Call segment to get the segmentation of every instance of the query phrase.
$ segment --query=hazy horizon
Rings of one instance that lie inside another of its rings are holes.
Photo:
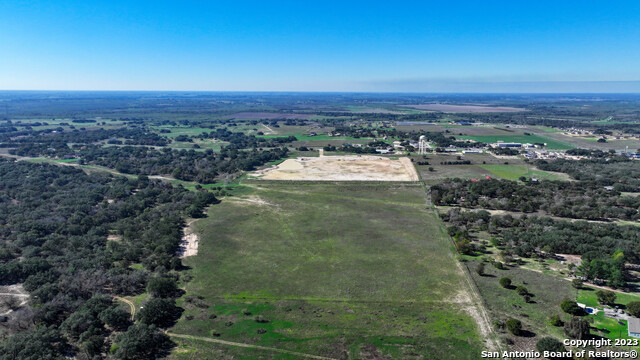
[[[250,93],[276,94],[280,93],[325,94],[395,94],[436,95],[440,94],[449,95],[531,95],[611,95],[619,94],[624,95],[640,95],[640,81],[616,82],[586,82],[555,82],[551,84],[547,83],[548,89],[540,88],[540,84],[525,83],[483,84],[466,84],[472,86],[476,86],[478,90],[434,90],[430,91],[410,90],[372,90],[368,91],[350,90],[218,90],[166,89],[0,89],[0,92],[58,92],[62,93],[71,92],[156,93]],[[538,87],[537,91],[531,90],[532,85]],[[512,90],[516,86],[521,86],[521,90]]]

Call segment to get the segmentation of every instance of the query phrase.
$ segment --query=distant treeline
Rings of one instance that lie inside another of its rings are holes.
[[[133,128],[120,128],[122,129],[63,132],[31,133],[25,136],[13,137],[8,134],[0,146],[11,147],[9,153],[18,156],[62,158],[77,158],[79,164],[87,164],[105,166],[126,174],[171,176],[177,179],[208,184],[216,182],[219,175],[253,170],[257,167],[287,156],[288,148],[279,146],[297,139],[294,137],[260,138],[222,129],[202,134],[199,138],[213,138],[229,142],[220,152],[187,150],[176,150],[166,147],[160,150],[143,146],[103,146],[95,143],[105,140],[109,143],[121,143],[116,138],[125,138],[125,145],[150,145],[163,146],[168,144],[168,140],[155,133],[143,129]]]
[[[125,139],[125,144],[132,145],[144,145],[163,146],[167,145],[170,141],[153,132],[144,129],[129,127],[130,128],[86,130],[84,131],[79,130],[67,131],[52,129],[37,131],[25,131],[18,134],[12,133],[6,133],[0,136],[0,147],[13,147],[24,148],[35,147],[43,149],[51,148],[56,149],[68,148],[67,143],[78,144],[92,144],[101,141],[113,138],[121,138]]]
[[[231,174],[240,171],[248,171],[253,170],[258,166],[286,157],[288,153],[287,147],[264,150],[250,150],[242,151],[227,147],[216,153],[209,149],[205,151],[185,150],[172,150],[167,148],[160,150],[143,147],[92,147],[79,151],[81,164],[89,164],[105,166],[126,174],[147,175],[162,175],[171,176],[179,180],[194,181],[204,184],[215,183],[219,174]]]
[[[629,220],[640,220],[640,197],[620,196],[619,192],[614,190],[610,191],[596,184],[588,182],[546,181],[535,182],[523,178],[524,183],[506,180],[482,180],[475,182],[462,179],[452,179],[432,186],[431,195],[433,203],[437,205],[455,205],[468,208],[479,208],[523,212],[528,213],[541,210],[551,215],[570,218],[596,220],[620,219]]]
[[[535,164],[540,170],[568,173],[572,178],[580,181],[593,183],[602,186],[613,186],[615,190],[619,191],[636,192],[640,192],[640,161],[635,161],[623,156],[611,155],[607,157],[601,156],[595,159],[572,160],[560,159],[550,161],[542,160],[537,160]],[[598,154],[593,151],[592,154]]]

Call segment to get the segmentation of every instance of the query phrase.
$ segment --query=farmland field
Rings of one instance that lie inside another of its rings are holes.
[[[479,165],[484,169],[490,172],[493,176],[509,180],[516,180],[521,177],[536,178],[540,180],[569,180],[569,175],[562,173],[556,173],[539,170],[530,165],[520,165],[512,164],[508,165],[500,164],[488,164],[484,165]]]
[[[456,264],[451,243],[434,211],[425,207],[425,195],[421,185],[395,184],[300,184],[255,181],[245,184],[245,190],[209,209],[209,217],[195,223],[201,237],[198,255],[184,260],[193,278],[186,286],[186,296],[180,301],[186,311],[170,333],[196,336],[191,339],[173,337],[179,346],[172,356],[179,359],[211,357],[219,359],[300,359],[284,350],[335,358],[365,359],[478,358],[483,345],[476,320],[483,314],[470,295],[463,273]],[[270,349],[243,348],[227,344],[207,343],[212,339],[262,346]],[[198,307],[183,299],[200,296]]]
[[[505,112],[517,112],[526,111],[526,109],[521,108],[492,106],[472,105],[464,105],[442,104],[426,104],[422,105],[403,105],[403,107],[407,107],[420,110],[439,111],[443,112],[458,113],[489,113],[496,112],[494,113]]]
[[[574,147],[567,142],[537,135],[520,135],[506,134],[504,135],[490,135],[468,136],[457,136],[457,138],[464,139],[469,139],[486,143],[495,143],[499,141],[508,142],[531,143],[547,143],[546,149],[555,149],[559,150],[570,149]]]
[[[506,161],[514,166],[519,166],[524,164],[523,159],[509,159],[507,160],[499,158],[487,153],[482,154],[442,153],[435,153],[424,156],[416,155],[412,156],[413,162],[419,174],[421,180],[431,183],[437,181],[448,178],[461,178],[465,179],[482,178],[487,176],[496,177],[502,177],[482,166],[491,165],[503,165]],[[458,155],[463,160],[468,160],[472,163],[469,165],[443,165],[443,163],[457,161]]]
[[[271,112],[239,112],[228,116],[237,119],[246,119],[250,120],[263,119],[306,119],[311,116],[308,114],[286,114]]]
[[[597,142],[597,137],[594,135],[590,137],[568,136],[557,133],[555,134],[548,134],[550,138],[556,139],[570,144],[574,147],[577,147],[591,149],[599,149],[605,151],[609,149],[622,150],[626,150],[627,148],[634,151],[640,147],[640,140],[630,139],[623,140],[613,139],[608,139],[606,143]]]

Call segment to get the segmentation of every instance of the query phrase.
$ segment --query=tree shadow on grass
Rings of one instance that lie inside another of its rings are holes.
[[[521,337],[530,338],[537,336],[535,335],[537,334],[533,332],[528,330],[522,330],[519,336]]]
[[[166,338],[155,350],[150,356],[149,359],[159,359],[168,357],[171,353],[173,349],[177,347],[177,344],[173,341],[166,335],[162,334],[167,337]]]

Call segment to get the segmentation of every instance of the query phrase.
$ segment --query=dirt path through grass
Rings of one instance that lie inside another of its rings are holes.
[[[254,349],[264,350],[276,352],[284,354],[293,355],[302,357],[307,358],[323,360],[336,360],[336,359],[314,355],[297,352],[276,348],[249,344],[229,341],[218,339],[203,337],[166,332],[167,335],[174,337],[193,340],[197,340],[214,343],[222,344],[232,346]]]
[[[124,298],[118,296],[114,296],[114,299],[126,303],[130,308],[131,318],[132,322],[135,318],[135,305],[130,301]]]
[[[500,351],[501,348],[495,336],[488,313],[481,299],[481,296],[476,289],[472,279],[470,277],[464,270],[459,262],[456,261],[459,269],[464,277],[467,285],[467,289],[464,289],[459,293],[454,301],[464,306],[466,304],[464,308],[477,323],[481,334],[485,340],[485,345],[489,351]]]

